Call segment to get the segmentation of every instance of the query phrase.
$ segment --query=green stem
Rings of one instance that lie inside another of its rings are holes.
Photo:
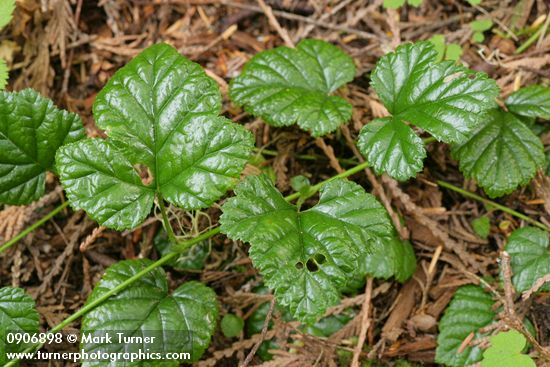
[[[87,304],[75,313],[51,329],[48,333],[54,333],[60,331],[71,323],[83,316],[108,299],[112,296],[120,293],[147,273],[165,264],[176,257],[182,252],[188,249],[192,246],[202,241],[209,239],[220,232],[220,227],[217,226],[192,239],[179,242],[173,248],[173,252],[167,254],[107,292],[92,302]],[[368,167],[368,163],[364,162],[352,168],[319,183],[311,187],[311,189],[317,191],[325,184],[335,179],[348,177]],[[159,197],[159,204],[165,225],[169,228],[168,232],[174,232],[169,224],[164,205],[161,197]],[[23,353],[29,353],[37,350],[41,348],[44,344],[38,344],[33,346],[28,347]],[[288,201],[296,200],[301,193],[295,193],[284,198]],[[4,367],[16,366],[17,360],[11,360]]]
[[[170,241],[173,245],[178,243],[178,241],[172,227],[171,227],[169,219],[167,215],[166,209],[162,195],[159,193],[157,196],[158,201],[158,205],[159,205],[162,217],[163,223],[164,228],[168,235]]]
[[[515,54],[520,54],[526,50],[528,48],[539,38],[541,33],[545,27],[541,25],[538,30],[534,33],[521,45],[516,49]]]
[[[39,220],[31,225],[21,232],[16,236],[3,244],[0,248],[0,253],[4,251],[12,246],[22,239],[27,235],[42,225],[61,211],[69,205],[69,201],[65,201],[57,207],[51,211]]]
[[[297,154],[293,156],[295,157],[302,160],[308,160],[313,161],[321,159],[327,159],[325,156],[317,155]],[[259,148],[255,148],[255,151],[260,154],[263,154],[269,156],[276,156],[280,154],[279,152],[272,150],[265,149]],[[352,165],[354,165],[358,163],[358,161],[354,159],[344,158],[338,158],[338,161],[343,164]]]
[[[525,215],[507,207],[468,191],[453,185],[444,181],[439,180],[435,182],[440,186],[456,192],[462,195],[476,200],[496,208],[504,212],[521,219],[549,232],[550,232],[550,227],[547,226]]]

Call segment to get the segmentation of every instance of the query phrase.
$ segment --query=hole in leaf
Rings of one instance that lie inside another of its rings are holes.
[[[142,182],[145,186],[149,186],[152,182],[153,180],[153,176],[151,172],[147,166],[142,164],[135,164],[134,167],[139,175]]]
[[[300,270],[303,269],[304,266],[302,262],[297,262],[295,265],[296,269]]]
[[[306,262],[306,266],[309,272],[315,272],[319,270],[319,268],[316,262],[311,258]]]
[[[322,254],[318,253],[316,253],[313,258],[317,264],[321,265],[326,261],[326,257]]]

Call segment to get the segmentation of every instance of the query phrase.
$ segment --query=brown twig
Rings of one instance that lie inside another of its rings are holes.
[[[351,367],[359,367],[359,358],[364,344],[366,339],[367,332],[370,326],[369,311],[370,313],[370,306],[372,295],[373,277],[367,277],[367,281],[365,289],[365,296],[362,307],[361,314],[362,312],[361,324],[361,328],[357,344],[355,347],[352,360]]]
[[[267,333],[272,316],[276,300],[274,297],[271,301],[270,306],[263,325],[260,339],[256,343],[251,350],[247,356],[241,367],[247,367],[250,363],[255,354],[263,342]]]
[[[284,41],[286,46],[294,48],[294,42],[290,38],[287,31],[282,27],[274,16],[273,11],[271,7],[265,4],[264,0],[257,0],[257,1],[261,8],[264,13],[268,19],[271,25],[277,32]]]

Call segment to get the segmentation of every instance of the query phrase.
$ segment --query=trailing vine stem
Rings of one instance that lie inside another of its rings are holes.
[[[504,212],[530,223],[546,231],[550,232],[550,227],[525,215],[507,207],[490,200],[482,197],[476,194],[453,185],[444,181],[438,180],[435,183],[439,186],[449,189],[458,193],[466,197],[468,197],[481,202],[485,204],[496,208]]]
[[[178,256],[181,252],[185,251],[196,244],[214,236],[220,232],[220,227],[216,226],[192,239],[181,241],[176,241],[172,251],[129,278],[117,286],[109,290],[100,297],[89,303],[51,329],[48,333],[55,333],[60,331],[73,322],[82,317],[108,299],[112,296],[120,293],[149,272],[167,263]],[[359,172],[368,167],[368,163],[364,162],[311,187],[311,192],[319,191],[326,183],[339,178],[345,178]],[[174,232],[169,223],[162,197],[159,197],[159,206],[163,215],[163,222],[169,234],[170,230],[174,235],[174,239],[176,239]],[[35,344],[25,349],[24,353],[29,353],[39,349],[45,344]],[[301,193],[295,193],[285,197],[285,200],[290,201],[294,200],[300,197]],[[15,367],[19,359],[14,359],[7,363],[4,367]]]

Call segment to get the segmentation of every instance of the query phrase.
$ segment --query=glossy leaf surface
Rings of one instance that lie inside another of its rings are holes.
[[[400,180],[405,180],[414,176],[421,169],[425,151],[421,141],[404,122],[416,125],[429,133],[438,140],[450,143],[464,141],[478,123],[483,112],[494,105],[498,90],[496,84],[483,73],[476,73],[450,61],[438,62],[438,54],[431,42],[427,41],[399,46],[396,50],[382,57],[378,62],[371,76],[371,84],[387,109],[393,115],[392,119],[377,120],[372,127],[363,129],[360,136],[360,150],[378,172],[386,172],[391,176]],[[383,148],[391,150],[381,155],[388,158],[379,158]],[[384,122],[392,126],[382,126]]]
[[[108,137],[105,142],[74,144],[63,149],[58,156],[62,181],[74,206],[85,210],[102,225],[119,229],[136,227],[150,211],[155,194],[173,204],[188,210],[208,207],[237,182],[241,171],[248,160],[253,143],[252,135],[243,127],[219,116],[221,105],[221,97],[216,83],[204,73],[200,66],[184,58],[173,48],[165,44],[159,44],[149,47],[117,72],[98,95],[94,105],[94,114],[98,126],[106,130]],[[75,158],[86,155],[90,158],[85,162],[75,162]],[[107,153],[100,157],[100,149],[105,149]],[[116,177],[110,174],[105,176],[106,171],[113,171]],[[127,215],[135,210],[134,217]],[[128,188],[128,195],[123,195]]]
[[[363,273],[367,274],[373,277],[387,279],[393,276],[399,282],[403,282],[409,279],[414,273],[416,269],[416,260],[413,247],[409,241],[403,241],[396,237],[384,238],[373,245],[363,261],[361,263]]]
[[[389,117],[390,118],[376,119],[364,126],[361,131],[357,145],[362,152],[366,159],[378,175],[386,172],[395,179],[403,181],[413,176],[423,168],[423,161],[426,156],[426,151],[422,141],[409,126],[396,119]]]
[[[488,195],[493,198],[507,194],[513,191],[519,186],[527,184],[534,176],[537,170],[542,167],[545,161],[543,146],[539,138],[514,115],[499,109],[495,109],[490,111],[484,120],[467,141],[462,144],[453,147],[453,155],[459,162],[460,169],[466,177],[475,179]]]
[[[0,289],[0,364],[3,365],[8,361],[6,352],[21,352],[28,346],[23,343],[7,343],[6,337],[8,332],[13,333],[23,332],[24,333],[34,333],[39,331],[39,315],[35,308],[35,303],[33,299],[25,293],[23,289],[17,288],[5,287]]]
[[[550,253],[548,249],[549,243],[548,233],[540,229],[532,227],[525,227],[515,230],[509,238],[506,247],[506,251],[510,254],[511,258],[510,264],[512,269],[512,281],[515,288],[518,292],[523,292],[529,290],[538,279],[550,273]],[[550,291],[550,284],[546,283],[540,290],[546,291]]]
[[[276,126],[288,126],[296,123],[303,129],[310,131],[313,136],[321,136],[333,131],[351,118],[352,107],[350,103],[338,96],[330,95],[336,90],[352,80],[355,75],[355,67],[352,59],[339,48],[321,40],[305,40],[298,43],[295,48],[281,47],[258,53],[246,64],[241,74],[230,83],[230,97],[236,104],[244,106],[246,111],[263,119],[270,124]]]
[[[550,88],[540,85],[532,85],[520,89],[509,96],[505,102],[509,111],[523,116],[532,117],[539,117],[550,121]]]
[[[169,294],[166,276],[162,268],[155,268],[118,294],[110,298],[87,314],[83,319],[81,333],[100,336],[110,332],[112,336],[119,332],[123,332],[125,336],[155,336],[154,342],[147,345],[151,352],[173,353],[190,352],[192,361],[198,360],[208,346],[216,325],[218,309],[215,293],[209,288],[196,281],[186,282]],[[99,283],[95,287],[87,302],[92,302],[106,292],[119,285],[152,263],[150,260],[126,260],[109,267]],[[138,343],[119,344],[114,338],[111,343],[82,343],[80,347],[89,353],[100,352],[114,353],[119,352],[134,352],[144,346]],[[178,362],[137,361],[127,366],[180,366]],[[82,366],[116,366],[106,361],[85,361]]]
[[[441,364],[452,367],[461,367],[478,362],[482,357],[482,350],[478,347],[466,347],[460,354],[458,351],[465,338],[472,332],[479,336],[478,331],[481,328],[491,323],[496,314],[492,309],[493,302],[491,295],[485,292],[481,287],[474,285],[467,285],[459,288],[456,292],[439,323],[439,334],[436,341],[438,345],[436,351],[435,362]]]
[[[328,183],[321,189],[319,202],[312,208],[301,212],[283,198],[266,176],[250,176],[235,188],[236,197],[230,199],[222,206],[221,231],[234,240],[242,240],[251,244],[249,254],[254,264],[260,271],[266,284],[274,290],[279,303],[288,307],[295,318],[307,323],[312,323],[323,314],[326,309],[339,301],[340,289],[358,271],[359,263],[379,237],[391,235],[393,229],[385,210],[372,195],[368,194],[358,185],[346,180],[335,180]]]
[[[0,203],[19,205],[28,204],[38,199],[44,194],[46,172],[54,170],[54,159],[56,150],[64,144],[76,141],[84,137],[84,132],[80,118],[75,114],[56,108],[52,101],[39,95],[35,90],[27,89],[20,92],[0,92]]]

